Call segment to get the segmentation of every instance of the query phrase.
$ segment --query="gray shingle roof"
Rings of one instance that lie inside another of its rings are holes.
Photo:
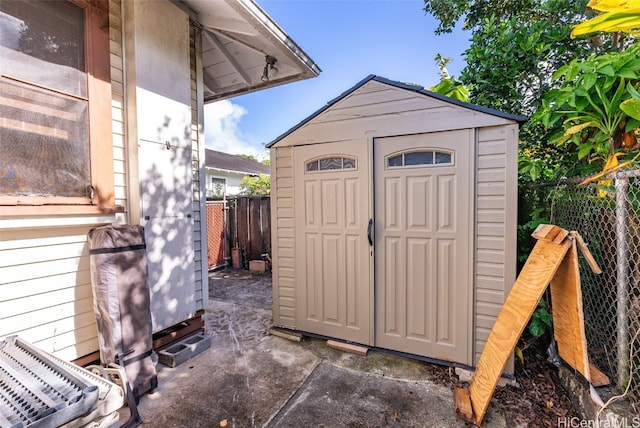
[[[265,174],[270,174],[270,166],[239,156],[226,153],[210,149],[205,149],[205,165],[206,167],[252,175]]]

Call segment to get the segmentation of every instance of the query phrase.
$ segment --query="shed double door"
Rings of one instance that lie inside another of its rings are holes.
[[[372,303],[373,291],[371,287],[372,247],[369,243],[367,229],[371,211],[371,191],[369,145],[366,139],[353,144],[333,143],[296,147],[294,161],[296,170],[294,175],[296,243],[296,326],[300,330],[365,344],[372,344]]]
[[[473,132],[465,130],[374,139],[373,146],[369,140],[296,147],[294,165],[296,212],[296,327],[300,330],[364,344],[443,360],[468,363],[471,337],[469,324],[472,298],[470,263],[473,247],[471,237],[473,218],[471,208],[474,189],[471,162],[473,151]],[[337,168],[337,158],[349,159],[348,168]]]

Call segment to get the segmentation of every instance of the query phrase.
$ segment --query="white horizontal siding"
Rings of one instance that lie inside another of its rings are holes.
[[[0,338],[17,334],[22,338],[66,360],[71,360],[98,350],[97,331],[94,314],[87,237],[88,232],[99,224],[75,225],[70,219],[65,226],[24,228],[6,228],[1,231],[0,248]],[[109,4],[110,10],[110,46],[112,93],[112,133],[115,204],[126,206],[126,163],[124,137],[124,96],[120,0],[111,0]]]
[[[32,313],[43,308],[52,307],[75,302],[76,299],[92,298],[91,284],[75,284],[71,283],[68,287],[57,290],[48,290],[42,293],[31,295],[21,298],[4,301],[0,303],[0,310],[3,320],[7,320],[18,315],[28,313]],[[14,325],[14,330],[22,327],[19,325]]]
[[[42,295],[48,292],[67,288],[71,284],[90,284],[90,270],[81,270],[79,271],[28,279],[9,284],[4,284],[0,285],[0,293],[3,297],[3,301],[0,305],[4,304],[4,302],[10,302],[15,300],[32,296]]]
[[[23,338],[63,358],[73,359],[98,349],[91,284],[87,235],[92,226],[43,229],[20,229],[3,231],[3,238],[0,247],[0,337],[18,334]]]

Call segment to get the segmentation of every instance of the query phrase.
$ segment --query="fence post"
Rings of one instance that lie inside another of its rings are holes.
[[[616,198],[616,246],[617,268],[616,275],[617,291],[616,295],[617,299],[617,352],[618,356],[617,377],[617,384],[619,388],[624,389],[629,381],[629,339],[628,316],[629,286],[628,233],[628,227],[627,223],[629,214],[627,205],[628,181],[628,177],[616,174],[615,182]]]
[[[231,265],[231,260],[230,262],[231,254],[231,249],[230,242],[231,238],[230,233],[230,224],[229,207],[228,200],[225,195],[223,202],[223,253],[225,265],[227,267]]]

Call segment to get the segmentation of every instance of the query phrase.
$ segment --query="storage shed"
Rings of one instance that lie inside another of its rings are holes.
[[[274,325],[322,336],[474,367],[504,300],[516,278],[517,172],[518,128],[525,118],[450,99],[417,87],[371,75],[267,145],[272,153],[273,312]]]

